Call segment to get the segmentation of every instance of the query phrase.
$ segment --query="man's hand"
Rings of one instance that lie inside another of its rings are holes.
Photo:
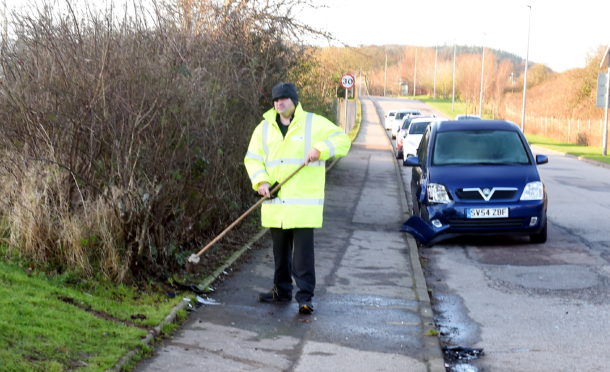
[[[270,184],[266,182],[261,182],[258,186],[258,194],[262,196],[270,197]]]
[[[305,164],[307,165],[311,162],[315,162],[315,161],[319,160],[320,156],[320,151],[314,148],[311,148],[306,156],[305,160]]]

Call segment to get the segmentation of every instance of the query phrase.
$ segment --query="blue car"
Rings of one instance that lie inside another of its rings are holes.
[[[419,145],[416,156],[405,159],[405,165],[412,166],[411,194],[413,199],[413,215],[421,218],[421,223],[429,225],[435,233],[434,242],[451,237],[465,235],[529,235],[531,243],[544,243],[547,239],[547,197],[546,190],[536,165],[547,163],[549,159],[544,155],[532,155],[526,139],[517,125],[507,121],[491,120],[436,121],[428,127]]]

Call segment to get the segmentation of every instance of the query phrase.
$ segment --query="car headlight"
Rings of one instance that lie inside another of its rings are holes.
[[[522,194],[520,200],[542,200],[544,195],[544,188],[543,183],[539,181],[534,181],[536,182],[531,182],[526,185]]]
[[[441,184],[431,183],[427,185],[427,196],[428,202],[435,203],[448,203],[451,201],[448,193],[444,185]]]

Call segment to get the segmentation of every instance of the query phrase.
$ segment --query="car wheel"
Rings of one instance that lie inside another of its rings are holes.
[[[530,235],[530,241],[531,243],[540,244],[545,243],[547,240],[547,224],[545,221],[545,224],[542,230],[538,233]]]

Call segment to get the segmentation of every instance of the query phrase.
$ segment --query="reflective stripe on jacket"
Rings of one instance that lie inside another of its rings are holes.
[[[262,225],[266,227],[284,228],[321,227],[323,220],[324,189],[325,183],[325,161],[332,157],[341,157],[346,155],[351,145],[349,138],[340,128],[324,117],[304,111],[298,103],[286,136],[283,137],[276,121],[277,112],[273,107],[263,115],[264,120],[255,128],[244,161],[253,189],[257,191],[259,183],[266,182],[271,185],[281,182],[303,163],[306,155],[312,147],[320,151],[320,160],[312,163],[302,169],[289,181],[283,185],[276,198],[263,202],[261,213]]]

